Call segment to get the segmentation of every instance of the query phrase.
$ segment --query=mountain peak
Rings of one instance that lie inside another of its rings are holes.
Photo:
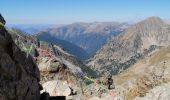
[[[127,66],[123,68],[126,68],[130,66],[131,65],[127,65],[132,61],[132,64],[136,62],[135,61],[134,59],[139,59],[141,55],[146,55],[144,54],[154,51],[155,48],[157,48],[152,46],[164,46],[169,45],[170,41],[170,39],[167,37],[170,37],[169,30],[168,32],[167,25],[161,18],[157,17],[150,17],[128,28],[128,29],[118,36],[113,38],[102,48],[89,60],[88,65],[100,71],[99,73],[101,73],[105,72],[105,69],[113,68],[114,71],[116,71],[111,73],[117,73],[121,70],[122,66]],[[148,51],[146,52],[145,50],[149,50],[149,52]]]
[[[155,35],[154,34],[162,33],[164,31],[163,27],[165,27],[167,25],[161,18],[153,16],[154,17],[150,17],[134,25],[128,29],[127,30],[125,33],[127,34],[124,34],[122,39],[130,39],[135,35],[133,34],[138,34],[140,36],[145,36],[147,37],[151,35],[151,34]]]
[[[152,16],[146,19],[150,20],[162,20],[160,17],[156,16]]]
[[[167,24],[159,17],[153,16],[151,17],[150,17],[138,23],[138,25],[142,25],[141,24],[149,26],[154,26],[152,25],[157,26],[162,26]]]

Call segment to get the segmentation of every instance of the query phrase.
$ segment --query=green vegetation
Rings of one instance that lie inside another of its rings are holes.
[[[0,22],[0,29],[5,26]]]
[[[34,44],[28,45],[24,45],[26,44],[22,43],[22,50],[26,52],[27,54],[27,58],[29,54],[31,54],[32,49],[34,48]]]
[[[90,84],[94,83],[95,80],[91,78],[90,78],[87,76],[84,77],[84,83],[85,81],[86,85],[90,85]]]

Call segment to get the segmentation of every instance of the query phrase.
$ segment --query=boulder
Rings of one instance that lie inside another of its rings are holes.
[[[0,29],[0,71],[0,100],[39,100],[40,98],[40,91],[39,86],[40,75],[39,70],[37,66],[34,62],[31,56],[26,56],[26,53],[21,51],[19,47],[13,41],[11,36],[4,27],[3,25]],[[4,18],[0,15],[0,22],[3,24],[5,24],[5,22]]]
[[[49,81],[43,84],[43,86],[44,90],[41,91],[45,92],[44,91],[49,93],[51,97],[52,96],[69,96],[69,95],[71,92],[70,88],[69,87],[69,86],[66,81],[52,80],[54,81]]]
[[[42,58],[40,61],[40,63],[38,65],[40,71],[43,72],[58,72],[59,68],[59,66],[60,68],[62,64],[58,61],[54,59],[52,59]]]

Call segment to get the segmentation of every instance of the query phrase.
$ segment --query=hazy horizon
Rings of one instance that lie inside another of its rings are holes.
[[[139,1],[131,0],[86,0],[82,1],[78,0],[55,0],[51,1],[47,0],[27,0],[29,1],[23,0],[1,0],[0,7],[1,11],[0,12],[5,18],[7,22],[7,24],[70,24],[76,22],[108,22],[137,22],[151,16],[157,16],[162,18],[166,20],[170,20],[170,13],[167,13],[170,8],[169,5],[170,1],[166,0],[143,0]]]

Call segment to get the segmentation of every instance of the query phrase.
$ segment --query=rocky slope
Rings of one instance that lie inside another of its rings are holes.
[[[64,40],[58,39],[52,35],[51,35],[47,33],[43,33],[43,34],[37,36],[40,40],[55,44],[60,46],[64,48],[64,50],[71,54],[75,55],[76,56],[82,60],[83,60],[89,57],[88,53],[83,49],[80,47],[79,47],[76,45],[70,42]]]
[[[73,98],[78,98],[83,99],[84,96],[82,90],[83,92],[83,88],[85,85],[85,76],[95,76],[95,72],[82,63],[81,60],[80,60],[74,56],[66,52],[60,47],[56,45],[51,44],[43,41],[40,41],[34,37],[23,33],[23,32],[20,31],[15,29],[8,29],[9,32],[12,36],[16,43],[21,49],[23,51],[27,52],[27,54],[31,54],[36,62],[40,71],[40,77],[41,75],[40,82],[43,86],[44,90],[42,92],[46,91],[46,92],[50,93],[51,96],[60,96],[62,95]],[[74,92],[75,93],[76,91],[76,95],[69,96],[70,92],[71,94],[71,88]]]
[[[157,86],[152,89],[147,93],[145,97],[137,97],[133,100],[169,100],[170,96],[170,83],[166,83],[168,84],[163,84],[159,86]]]
[[[157,17],[151,17],[147,19],[136,24],[129,28],[124,32],[118,36],[117,37],[113,37],[107,44],[103,46],[103,48],[98,51],[95,56],[90,59],[88,63],[88,65],[97,70],[100,72],[107,71],[105,70],[111,71],[112,74],[116,74],[125,69],[131,65],[133,65],[139,59],[148,54],[156,49],[162,47],[160,46],[165,46],[169,45],[170,41],[170,30],[168,25],[161,19]]]
[[[136,63],[121,73],[113,76],[114,83],[115,85],[115,89],[111,90],[107,90],[107,88],[102,84],[101,83],[105,83],[106,76],[98,78],[99,81],[100,79],[100,83],[92,84],[91,83],[92,86],[90,90],[94,93],[90,96],[87,94],[85,94],[91,98],[87,99],[90,100],[138,100],[169,100],[170,92],[169,93],[170,85],[170,55],[170,46],[159,49],[158,49],[154,52],[146,56],[141,59]],[[86,87],[90,88],[90,85]]]
[[[4,25],[5,25],[5,21],[1,15],[0,16],[0,40],[1,38],[0,45],[0,100],[39,100],[40,98],[40,87],[39,89],[40,74],[38,68],[33,59],[29,54],[27,57],[26,53],[21,51],[17,45],[13,41],[11,36],[5,28]]]
[[[8,28],[9,33],[13,36],[12,37],[16,43],[21,49],[22,50],[26,52],[31,54],[34,57],[41,58],[42,60],[40,62],[42,61],[43,62],[46,57],[48,61],[50,58],[55,59],[60,62],[66,65],[67,66],[71,66],[70,69],[71,70],[74,72],[77,72],[74,70],[80,71],[78,70],[83,70],[83,71],[79,73],[84,73],[90,74],[90,68],[86,67],[86,66],[80,59],[75,56],[68,53],[61,47],[57,45],[43,41],[41,41],[35,37],[27,34],[24,34],[22,31],[15,29]],[[37,61],[39,60],[37,59],[36,59]],[[78,69],[76,69],[77,66]],[[47,62],[46,60],[45,62]],[[75,70],[74,68],[75,67]]]
[[[50,28],[41,32],[37,35],[40,39],[43,39],[47,37],[53,37],[53,39],[58,39],[67,41],[76,45],[86,51],[89,56],[93,55],[96,51],[102,47],[111,37],[116,35],[125,30],[129,25],[125,23],[109,22],[95,22],[93,23],[75,23],[68,25],[55,28]],[[85,55],[84,59],[88,58],[88,56],[86,57]],[[78,57],[80,57],[79,55]]]
[[[170,46],[166,47],[156,51],[140,60],[135,64],[129,68],[118,75],[114,76],[114,81],[116,85],[116,91],[121,93],[118,94],[120,95],[126,100],[134,100],[132,99],[139,100],[169,100],[169,93],[170,77],[170,65],[169,67],[170,61],[170,55],[169,57],[170,51]]]

